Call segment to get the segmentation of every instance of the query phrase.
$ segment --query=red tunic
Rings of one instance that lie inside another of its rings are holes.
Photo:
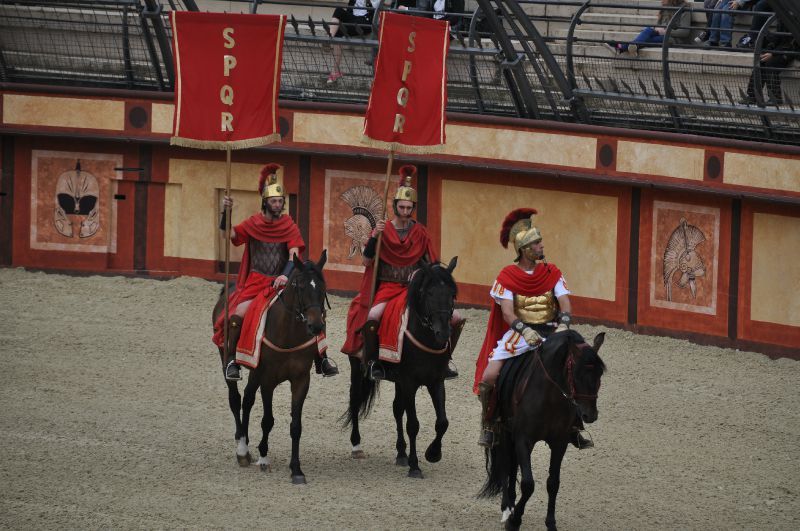
[[[541,295],[553,289],[562,275],[559,269],[553,264],[540,262],[535,267],[532,274],[528,274],[516,265],[507,265],[499,274],[496,281],[513,293],[528,297]],[[509,328],[503,317],[501,307],[493,301],[488,323],[486,335],[477,360],[473,391],[478,394],[478,385],[482,379],[483,373],[488,363],[488,357],[498,341]]]
[[[269,243],[286,243],[288,248],[298,248],[298,254],[302,256],[305,249],[305,244],[297,226],[289,215],[282,215],[277,220],[267,221],[262,214],[255,214],[234,227],[235,236],[230,239],[235,246],[246,244],[252,239]],[[233,315],[239,304],[253,299],[261,293],[266,301],[272,296],[274,278],[250,270],[249,245],[246,245],[236,283],[236,289],[228,296],[229,314]],[[217,346],[222,347],[224,315],[220,315],[214,327],[214,335],[212,339]],[[253,308],[252,304],[248,310],[248,314]]]
[[[416,264],[425,254],[431,262],[436,261],[436,255],[429,235],[425,227],[420,223],[415,223],[409,231],[405,239],[401,240],[399,234],[392,223],[387,223],[382,238],[380,254],[380,260],[392,266],[401,267]],[[372,265],[365,268],[359,292],[351,303],[348,313],[346,342],[340,351],[351,356],[357,355],[363,344],[363,338],[359,332],[365,323],[369,312],[369,300],[374,267]],[[378,287],[373,301],[373,305],[384,302],[407,292],[407,286],[393,282],[381,282]]]

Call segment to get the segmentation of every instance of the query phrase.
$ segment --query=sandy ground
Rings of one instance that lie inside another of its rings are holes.
[[[243,528],[298,529],[413,528],[483,529],[499,527],[499,501],[475,499],[484,478],[484,456],[476,444],[479,404],[470,391],[474,361],[484,334],[487,312],[466,309],[469,321],[456,355],[463,377],[447,383],[449,427],[440,464],[421,463],[425,480],[406,478],[407,468],[395,467],[391,386],[385,385],[380,403],[361,429],[368,460],[350,459],[349,433],[340,430],[336,420],[346,406],[348,376],[313,380],[305,409],[301,458],[308,485],[292,486],[289,477],[289,391],[286,383],[276,390],[276,424],[271,440],[272,473],[235,465],[232,423],[217,355],[210,342],[210,313],[220,286],[194,277],[163,281],[109,277],[73,277],[0,268],[0,361],[4,378],[0,393],[0,528]],[[796,442],[800,433],[800,363],[784,359],[774,361],[758,354],[695,345],[669,338],[639,336],[608,328],[602,355],[610,368],[600,393],[600,419],[590,429],[597,448],[581,452],[570,448],[564,461],[557,517],[561,529],[796,529],[800,527],[800,474]],[[542,528],[545,512],[546,445],[533,451],[537,488],[522,525]],[[346,370],[346,357],[337,351],[342,343],[347,300],[332,296],[328,333],[333,358]],[[426,392],[417,394],[422,425],[419,445],[424,449],[433,437],[433,412]],[[251,435],[259,439],[261,407],[257,400]],[[577,326],[590,339],[600,328]]]

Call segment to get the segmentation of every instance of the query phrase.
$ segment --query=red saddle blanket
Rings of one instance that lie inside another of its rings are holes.
[[[408,293],[405,289],[402,293],[388,301],[380,322],[379,331],[379,358],[383,361],[394,363],[399,363],[401,360],[401,356],[408,320],[407,297]]]
[[[256,297],[251,304],[246,313],[242,326],[241,334],[237,345],[236,360],[240,364],[253,369],[259,366],[261,346],[265,339],[265,325],[268,311],[278,298],[279,292],[268,299],[264,297]],[[327,350],[326,334],[322,333],[315,338],[319,356]]]

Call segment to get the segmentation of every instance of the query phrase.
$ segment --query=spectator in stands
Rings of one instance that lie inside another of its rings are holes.
[[[748,32],[741,38],[737,44],[737,48],[753,48],[758,34],[764,25],[770,17],[769,13],[775,12],[768,0],[758,0],[753,6],[753,14],[750,28]]]
[[[733,21],[734,16],[733,11],[739,11],[750,8],[755,0],[719,0],[714,9],[723,11],[713,13],[712,20],[709,30],[708,40],[705,42],[705,46],[714,47],[718,46],[727,48],[731,46]]]
[[[371,25],[375,9],[381,0],[349,0],[348,7],[340,7],[335,9],[330,27],[330,36],[335,37],[369,35],[372,29]],[[343,77],[340,67],[342,53],[341,46],[333,44],[334,66],[327,79],[328,84],[334,83]]]
[[[777,106],[783,103],[783,96],[781,87],[780,74],[793,60],[800,59],[800,47],[796,41],[783,25],[779,23],[776,32],[771,32],[766,35],[764,41],[764,51],[760,57],[762,87],[766,85],[769,98],[765,103],[769,106]],[[753,71],[750,76],[745,98],[739,102],[746,105],[756,104],[755,91],[755,76]]]
[[[630,43],[615,41],[606,41],[605,43],[615,54],[630,53],[637,57],[639,48],[652,44],[659,44],[663,43],[667,25],[676,12],[676,8],[689,7],[685,0],[661,0],[662,7],[666,8],[659,11],[658,19],[655,26],[645,27]],[[670,43],[686,43],[689,37],[691,22],[691,13],[687,8],[681,14],[679,19],[670,34]]]
[[[713,10],[715,6],[719,0],[703,0],[703,8],[708,11],[705,12],[706,22],[706,29],[699,34],[695,39],[695,43],[700,44],[708,40],[709,36],[709,30],[712,24],[713,13],[708,10]]]
[[[464,12],[465,0],[417,0],[417,9],[424,11],[432,12],[432,18],[438,20],[447,20],[450,24],[450,28],[451,38],[455,38],[457,34],[461,29],[463,17],[458,15]]]

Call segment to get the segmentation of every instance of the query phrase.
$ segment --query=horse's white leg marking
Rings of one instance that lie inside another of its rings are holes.
[[[501,523],[505,523],[510,517],[513,511],[509,508],[507,508],[502,511],[501,518]]]
[[[359,444],[352,446],[352,451],[354,452],[361,451],[362,449],[360,444]]]
[[[246,441],[246,437],[241,437],[238,442],[236,453],[237,455],[242,457],[247,455],[249,452],[248,446]]]
[[[258,459],[257,464],[259,465],[263,465],[269,467],[270,467],[271,462],[270,461],[269,456],[263,456]]]

